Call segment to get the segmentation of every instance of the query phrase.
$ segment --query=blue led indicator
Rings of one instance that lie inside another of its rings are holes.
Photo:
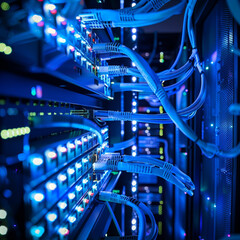
[[[33,226],[30,230],[31,235],[34,237],[38,237],[38,238],[42,236],[43,235],[45,231],[44,227],[40,226]]]

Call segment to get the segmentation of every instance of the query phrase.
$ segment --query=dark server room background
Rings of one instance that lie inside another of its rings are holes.
[[[135,240],[240,240],[240,92],[240,0],[0,0],[0,239],[5,240]]]

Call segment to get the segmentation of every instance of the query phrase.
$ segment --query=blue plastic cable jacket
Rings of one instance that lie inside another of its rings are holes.
[[[140,0],[135,6],[126,8],[125,7],[126,11],[128,9],[132,9],[134,11],[137,9],[142,7],[147,1],[148,0]]]
[[[167,114],[143,114],[139,113],[134,114],[131,112],[125,112],[107,111],[108,112],[99,110],[95,111],[95,117],[97,118],[101,118],[105,120],[108,119],[116,120],[131,121],[136,120],[134,121],[160,120],[170,120]]]
[[[181,119],[172,105],[167,96],[167,95],[162,86],[159,82],[157,75],[155,73],[150,67],[147,62],[143,59],[137,54],[133,52],[133,51],[122,45],[118,47],[119,51],[125,54],[130,57],[133,62],[135,62],[136,65],[138,69],[142,75],[148,83],[153,92],[154,92],[159,99],[168,115],[178,128],[188,137],[193,141],[195,142],[198,138],[198,137],[194,131]],[[102,45],[100,44],[94,44],[97,45]]]
[[[185,184],[177,178],[172,175],[172,167],[174,167],[170,164],[164,168],[153,168],[153,174],[162,178],[178,187],[181,191],[185,192],[191,196],[193,196],[193,189],[189,190],[187,186],[185,186]]]
[[[123,161],[126,162],[130,163],[135,162],[142,162],[147,164],[151,164],[156,166],[162,169],[164,168],[166,163],[167,163],[167,159],[166,161],[161,161],[161,160],[150,157],[142,157],[140,156],[134,157],[126,155],[123,155]],[[191,178],[185,174],[176,167],[171,167],[171,172],[175,174],[175,175],[179,175],[182,179],[184,179],[189,182],[191,182]],[[157,173],[159,176],[158,170]],[[167,150],[164,151],[167,152]],[[153,171],[155,171],[154,168]]]
[[[154,167],[146,164],[138,163],[132,163],[118,162],[118,170],[121,171],[125,171],[133,173],[147,174],[151,174],[152,172],[152,168]]]
[[[171,0],[149,0],[149,1],[151,4],[154,11],[158,11],[160,9],[170,1]]]
[[[193,64],[188,61],[185,65],[178,69],[171,72],[171,73],[166,71],[158,73],[157,74],[159,78],[160,79],[166,81],[171,80],[175,78],[182,77],[186,74],[192,69],[193,71],[192,65]],[[137,77],[142,78],[142,76],[138,70],[134,68],[127,68],[127,71],[126,75],[132,75]],[[104,73],[109,74],[111,73],[105,72],[101,72]],[[112,65],[109,65],[109,67],[112,67]],[[122,57],[122,55],[118,55],[121,57]],[[118,75],[117,72],[116,75]],[[117,54],[116,56],[118,56]]]
[[[184,15],[183,25],[182,29],[182,33],[181,42],[177,57],[176,58],[173,64],[170,68],[169,71],[172,71],[175,67],[179,61],[179,60],[181,56],[184,44],[185,37],[186,33],[186,26],[188,14],[188,5],[187,5]]]
[[[191,69],[187,72],[186,73],[186,74],[181,77],[181,79],[174,84],[164,87],[165,91],[169,91],[180,87],[181,86],[190,78],[194,71],[193,67],[192,69]]]
[[[173,121],[171,120],[162,119],[156,120],[146,119],[142,119],[144,120],[135,120],[138,122],[153,124],[173,124]],[[190,117],[183,117],[181,118],[185,121],[189,120],[195,116],[193,115],[188,116]],[[111,119],[106,118],[106,120],[104,117],[104,121],[122,121],[119,119],[115,119],[115,120],[111,118]]]
[[[196,48],[196,41],[194,32],[192,24],[192,17],[194,8],[196,4],[196,0],[193,0],[189,2],[188,7],[188,21],[187,25],[189,38],[191,45],[193,49]]]
[[[182,0],[180,3],[170,8],[156,12],[152,13],[142,14],[134,14],[134,17],[136,21],[154,21],[174,15],[180,14],[184,8],[186,4],[186,1],[184,0]]]
[[[113,92],[130,91],[142,91],[151,92],[151,90],[148,85],[147,83],[123,83],[125,84],[120,83],[116,83],[112,85]],[[193,68],[187,71],[185,75],[181,76],[181,79],[177,82],[171,85],[164,87],[164,90],[168,92],[169,91],[173,90],[179,87],[185,83],[187,79],[191,76],[194,70],[193,71]]]
[[[106,121],[113,121],[118,120],[131,121],[135,120],[136,121],[151,121],[153,120],[166,121],[170,120],[170,122],[172,122],[168,115],[168,114],[165,113],[161,114],[146,114],[127,112],[119,112],[111,111],[97,110],[94,112],[96,118],[101,118],[105,120]],[[186,109],[181,109],[183,110],[179,110],[178,113],[182,118],[182,119],[187,120],[193,117],[196,114],[196,110],[195,112],[189,110],[189,113],[184,110]],[[198,102],[198,104],[201,104],[201,102]]]
[[[154,71],[151,69],[147,62],[136,53],[129,49],[123,45],[120,45],[119,50],[123,53],[130,57],[131,59],[136,65],[138,69],[141,74],[145,79],[148,83],[153,92],[155,92],[158,87],[161,86],[161,83],[160,83],[158,78]]]
[[[240,18],[239,14],[240,10],[240,2],[237,0],[228,0],[226,1],[231,12],[234,18],[238,23],[239,25],[240,23]]]
[[[219,151],[219,153],[217,155],[221,157],[228,158],[233,158],[237,157],[240,153],[240,142],[237,146],[228,151]]]
[[[185,6],[185,0],[183,0],[178,4],[168,9],[153,13],[137,14],[133,14],[134,21],[117,21],[119,22],[113,20],[112,24],[114,28],[115,27],[138,27],[152,25],[163,21],[175,15],[180,14]],[[112,21],[112,17],[111,20]]]
[[[140,208],[136,206],[136,205],[129,201],[128,200],[127,205],[133,208],[136,212],[138,216],[139,220],[139,225],[138,240],[145,240],[146,230],[146,219],[143,213],[140,209]]]
[[[178,4],[168,9],[157,12],[156,13],[134,14],[134,11],[131,9],[122,9],[118,11],[117,10],[101,9],[93,9],[83,10],[80,16],[85,24],[89,24],[95,27],[97,22],[99,26],[111,25],[113,27],[133,27],[144,26],[154,24],[165,20],[169,18],[174,15],[181,13],[185,5],[185,0]]]
[[[125,55],[118,54],[106,53],[102,53],[104,54],[100,54],[100,59],[103,60],[109,60],[119,58],[129,58]]]
[[[139,225],[138,240],[145,240],[146,230],[146,220],[145,216],[140,208],[132,202],[131,202],[129,197],[122,195],[114,194],[110,192],[105,192],[101,191],[99,195],[99,200],[113,202],[120,204],[124,204],[129,206],[133,208],[136,212],[138,216],[139,220]]]
[[[122,142],[113,144],[113,147],[109,148],[108,151],[108,152],[112,152],[122,150],[127,148],[135,144],[136,144],[136,137],[134,137],[130,139]]]
[[[176,10],[168,9],[163,11],[167,11],[168,10],[168,12],[164,12],[164,15],[159,16],[161,17],[154,16],[153,15],[154,19],[149,19],[146,15],[145,18],[146,19],[142,19],[136,20],[139,16],[138,15],[144,15],[142,14],[134,14],[133,16],[135,20],[133,20],[135,21],[119,22],[112,22],[112,26],[115,27],[140,27],[147,26],[155,24],[162,22],[171,17],[175,15],[177,15],[181,13],[183,9],[185,4],[183,5],[180,3],[182,7]],[[158,14],[162,12],[160,11],[156,13],[146,13],[149,14]],[[140,16],[140,17],[145,17],[144,16]]]
[[[164,77],[169,78],[171,79],[176,78],[187,72],[191,67],[192,69],[192,62],[191,62],[188,60],[183,66],[175,70],[171,71],[169,69],[156,74],[160,77]],[[189,58],[192,60],[193,60],[193,55]]]
[[[167,162],[164,162],[162,168],[156,167],[150,165],[137,163],[132,163],[118,162],[118,170],[122,171],[133,172],[131,173],[150,174],[155,175],[160,177],[172,183],[178,187],[183,191],[188,193],[191,197],[193,194],[193,192],[186,187],[183,182],[182,182],[177,178],[172,175],[172,173],[173,165]]]
[[[114,27],[122,27],[129,28],[136,27],[134,28],[141,27],[157,24],[166,20],[170,18],[171,16],[165,16],[164,18],[162,17],[161,19],[153,21],[149,21],[145,20],[141,21],[127,22],[123,22],[119,24],[115,24]],[[172,15],[172,16],[177,15],[176,13]]]
[[[157,96],[161,102],[165,110],[168,114],[171,119],[180,130],[185,135],[190,139],[195,142],[198,138],[198,137],[194,131],[181,119],[174,108],[169,100],[166,96],[161,96],[160,94],[165,90],[161,89],[156,93]]]
[[[142,78],[142,76],[137,70],[136,72],[134,68],[129,68],[127,71],[129,75],[136,76],[134,77]]]
[[[161,168],[163,167],[164,163],[164,161],[150,157],[142,157],[140,156],[134,157],[127,155],[123,155],[123,161],[126,162],[144,162],[150,164],[155,165]]]
[[[151,221],[151,226],[152,226],[150,234],[148,235],[146,239],[149,240],[154,240],[156,239],[156,235],[157,227],[155,219],[153,214],[149,208],[143,203],[142,202],[139,204],[139,208],[143,210],[144,213],[148,215]]]
[[[147,13],[150,9],[151,11],[152,7],[150,3],[148,1],[144,6],[134,11],[134,14],[145,13]]]
[[[106,118],[113,116],[115,120],[117,119],[121,120],[122,119],[130,121],[134,120],[138,121],[143,120],[155,119],[164,120],[170,120],[168,114],[133,114],[130,112],[126,112],[122,113],[120,112],[110,112],[112,116],[109,116],[109,112],[99,110],[101,111],[96,111],[96,117],[108,117]],[[178,114],[186,117],[185,120],[186,120],[193,117],[198,109],[201,107],[205,100],[206,96],[206,81],[204,76],[202,73],[201,78],[201,88],[199,94],[197,98],[191,105],[186,108],[182,109],[178,111]],[[170,121],[166,123],[170,123],[173,121]],[[155,122],[153,123],[157,123],[159,122]]]
[[[193,141],[195,142],[198,138],[198,137],[194,131],[181,119],[172,105],[168,98],[166,93],[163,88],[161,84],[158,83],[157,76],[152,70],[148,64],[143,58],[141,62],[139,59],[141,57],[137,54],[136,54],[129,49],[122,45],[119,48],[119,50],[130,57],[135,63],[137,67],[145,79],[149,84],[152,90],[156,95],[159,99],[168,115],[178,128],[189,138]],[[144,65],[141,63],[145,61]]]
[[[189,106],[185,108],[183,112],[180,110],[179,112],[184,115],[186,113],[197,111],[204,103],[206,98],[207,90],[207,86],[206,79],[204,75],[205,74],[201,74],[201,88],[198,96],[194,102]]]

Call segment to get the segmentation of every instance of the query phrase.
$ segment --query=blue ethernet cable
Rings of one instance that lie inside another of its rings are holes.
[[[135,136],[134,137],[125,141],[119,142],[121,143],[116,143],[109,147],[108,151],[111,152],[123,150],[136,144],[136,140],[137,140]]]
[[[130,9],[134,11],[135,13],[147,11],[150,5],[150,9],[153,11],[158,11],[163,6],[171,0],[140,0],[136,5],[130,8],[125,8],[125,10],[130,10]],[[147,9],[145,8],[146,6],[147,8]]]
[[[186,33],[186,26],[188,14],[188,10],[189,2],[188,4],[185,11],[184,16],[182,31],[181,42],[180,46],[179,51],[176,58],[174,62],[170,68],[169,71],[172,71],[176,66],[179,61],[180,57],[181,57],[182,51],[184,44],[185,37]]]
[[[142,92],[152,92],[147,83],[116,83],[112,84],[112,91],[115,92],[133,91]],[[192,69],[190,69],[186,74],[182,76],[180,80],[173,84],[168,86],[164,87],[165,91],[171,91],[180,87],[189,79],[192,74],[194,70]]]
[[[139,220],[139,227],[138,240],[145,240],[146,228],[146,220],[145,216],[143,212],[139,206],[140,204],[141,203],[136,200],[132,198],[122,195],[116,194],[111,192],[101,191],[99,194],[99,200],[104,201],[106,201],[120,204],[124,204],[129,206],[133,208],[136,212],[138,216]]]
[[[141,13],[146,13],[152,10],[152,7],[150,2],[146,2],[148,3],[146,4],[142,7],[138,9],[137,8],[134,12],[134,14]]]
[[[123,155],[123,156],[115,154],[106,154],[101,157],[101,159],[94,163],[93,167],[95,171],[110,170],[116,171],[116,170],[120,171],[124,171],[133,173],[137,173],[155,175],[160,177],[173,184],[181,190],[191,196],[193,196],[193,190],[195,190],[195,187],[190,177],[185,174],[180,170],[176,167],[169,163],[156,159],[148,157],[149,158],[137,157],[127,156]]]
[[[130,121],[136,120],[137,121],[144,121],[150,123],[166,123],[164,124],[172,123],[172,121],[166,113],[162,114],[142,114],[127,112],[104,111],[100,110],[95,110],[94,114],[96,118],[101,118],[102,120],[109,121],[119,120]],[[197,110],[202,106],[205,100],[206,96],[206,83],[205,78],[201,77],[201,88],[198,96],[196,100],[189,106],[185,108],[180,110],[177,112],[181,117],[183,120],[187,120],[191,118],[195,115]],[[152,120],[157,120],[155,121]]]
[[[181,67],[177,69],[173,69],[171,72],[170,69],[157,73],[158,77],[163,81],[171,80],[175,78],[177,78],[184,74],[192,68],[194,63],[194,57],[196,53],[196,51],[194,50],[189,58],[189,60]],[[106,60],[110,60],[116,58],[120,58],[127,57],[126,55],[120,54],[115,54],[112,52],[107,53],[104,51],[100,52],[102,51],[98,50],[98,53],[101,52],[101,54],[99,54],[101,59]],[[102,71],[102,73],[107,73],[110,67],[110,74],[111,73],[114,75],[120,74],[118,68],[118,66],[113,66],[113,70],[111,65],[108,66],[104,66],[102,69],[100,66],[100,71]],[[129,68],[125,66],[122,67],[127,69],[126,71],[133,74],[133,75],[136,74],[135,76],[143,78],[142,77],[142,76],[138,70],[139,69],[133,68]]]
[[[159,99],[163,106],[165,110],[173,122],[187,137],[198,145],[202,151],[204,155],[210,158],[216,155],[219,156],[227,156],[227,153],[232,156],[233,154],[236,155],[240,154],[238,146],[228,152],[220,151],[216,145],[211,143],[205,142],[199,138],[193,130],[183,121],[174,108],[169,100],[165,91],[161,84],[159,83],[157,75],[153,71],[144,59],[136,53],[124,46],[119,44],[113,43],[108,44],[96,44],[94,47],[95,50],[104,50],[108,52],[113,52],[125,54],[134,62],[137,67],[139,71],[148,83],[151,89]],[[201,81],[205,83],[205,78],[204,74],[196,48],[196,41],[191,19],[196,2],[196,0],[190,0],[187,10],[188,14],[188,23],[187,25],[190,42],[192,46],[196,53],[195,56],[196,66],[201,76]],[[197,99],[199,100],[197,103],[201,102],[201,99]]]
[[[169,0],[149,0],[150,5],[151,4],[154,11],[157,11],[161,8],[166,4],[171,1]]]
[[[113,65],[109,65],[107,66],[102,66],[98,69],[100,74],[107,74],[115,76],[132,75],[137,77],[142,78],[142,76],[139,71],[135,68],[131,68],[124,66]],[[193,52],[186,64],[178,69],[170,72],[170,70],[166,70],[159,73],[157,73],[158,77],[163,81],[165,81],[172,80],[172,79],[180,77],[185,74],[190,70],[193,68],[194,59],[195,51],[193,51]],[[123,57],[125,55],[113,55],[114,57],[119,58]],[[112,59],[112,57],[110,55],[108,58],[108,56],[103,59],[108,60]]]
[[[121,76],[130,75],[138,77],[138,78],[142,78],[142,76],[138,70],[134,68],[130,68],[125,66],[113,65],[110,65],[106,66],[102,66],[98,68],[98,72],[101,74],[108,74],[112,76]],[[164,81],[166,81],[181,77],[183,77],[191,70],[193,70],[193,54],[189,59],[185,65],[178,69],[170,72],[166,71],[165,71],[158,73],[157,74],[159,78],[159,80]],[[118,55],[121,57],[122,57],[122,55]]]
[[[106,54],[103,54],[99,55],[99,58],[103,61],[105,61],[118,58],[127,58],[127,56],[120,54],[104,53]]]
[[[142,77],[140,73],[133,68],[126,67],[126,66],[113,65],[110,65],[106,66],[100,66],[98,69],[98,73],[101,74],[107,74],[111,76],[121,76],[132,75],[138,77]]]
[[[193,130],[182,120],[169,100],[165,91],[163,87],[159,81],[157,75],[153,71],[145,60],[139,55],[130,49],[123,45],[115,43],[108,43],[106,44],[95,44],[93,48],[96,50],[105,50],[111,52],[120,52],[126,54],[134,62],[136,66],[143,76],[148,83],[154,94],[157,96],[165,110],[173,122],[181,131],[185,135],[191,140],[197,144],[205,155],[210,158],[219,153],[218,149],[216,145],[209,143],[205,142],[199,138]],[[201,76],[202,82],[204,78],[205,79],[198,55],[196,53],[195,57],[196,63]]]
[[[143,203],[131,197],[130,197],[123,195],[116,194],[111,192],[101,191],[99,194],[99,200],[104,201],[112,202],[120,204],[124,204],[129,206],[133,208],[136,212],[139,218],[139,230],[138,239],[140,239],[155,240],[157,236],[157,227],[155,219],[152,213],[148,207]],[[145,236],[146,232],[146,220],[144,215],[143,212],[149,216],[150,218],[152,227],[149,235]]]
[[[116,10],[97,9],[83,10],[79,16],[86,25],[91,28],[103,28],[108,26],[113,27],[137,27],[150,25],[158,23],[163,21],[169,18],[174,15],[180,14],[184,8],[186,1],[182,0],[179,4],[167,9],[152,13],[153,12],[147,13],[137,13],[135,14],[133,10],[126,9],[122,9],[118,11]]]
[[[192,47],[194,50],[196,47],[196,40],[193,28],[192,21],[192,17],[195,5],[196,5],[197,0],[190,0],[188,6],[189,7],[185,10],[188,12],[188,19],[187,26],[189,39]]]
[[[143,13],[155,11],[155,12],[162,8],[165,4],[166,4],[171,0],[148,0],[146,4],[140,8],[136,9],[131,8],[134,10],[134,13]]]
[[[172,121],[168,116],[166,113],[160,114],[146,114],[127,112],[109,111],[99,110],[95,110],[94,113],[95,118],[99,119],[106,121],[122,121],[120,120],[127,121],[133,121],[150,123],[154,123],[158,124],[163,123],[172,123]],[[181,115],[181,117],[183,120],[187,120],[193,117],[194,116],[191,116],[196,114],[196,112],[192,112],[188,114],[190,115]]]
[[[155,30],[154,35],[153,49],[148,59],[148,63],[151,64],[156,54],[157,47],[158,45],[158,32],[156,31]]]
[[[147,237],[147,239],[151,240],[155,240],[157,238],[158,230],[154,216],[150,209],[143,203],[140,203],[139,205],[140,209],[142,209],[144,213],[148,215],[151,221],[151,226],[152,226],[150,234]]]
[[[234,18],[238,23],[239,25],[240,23],[240,14],[239,16],[240,8],[240,2],[237,0],[226,0],[227,3],[231,13],[232,13],[232,14]]]

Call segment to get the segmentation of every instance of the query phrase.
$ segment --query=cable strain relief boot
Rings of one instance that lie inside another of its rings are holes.
[[[166,92],[164,90],[158,89],[155,91],[155,94],[158,98],[160,101],[161,103],[162,99],[163,99],[168,97]]]
[[[120,195],[115,193],[102,191],[99,194],[99,200],[108,201],[121,204],[125,204],[129,201],[129,197],[128,197],[124,195]]]
[[[108,111],[108,117],[113,119],[127,121],[132,121],[132,113],[130,112],[122,112],[112,111]]]
[[[102,17],[101,13],[102,14],[101,12],[97,11],[96,14],[99,24],[101,24],[103,27],[102,28],[106,27],[104,28],[108,27],[112,27],[112,22],[110,21],[103,21]]]
[[[138,206],[142,203],[141,202],[134,198],[133,197],[129,197],[129,201]]]
[[[163,179],[168,180],[170,177],[173,166],[173,165],[167,162],[165,162],[163,166],[163,174],[162,178],[165,178]]]
[[[127,71],[127,67],[123,66],[119,66],[113,65],[112,66],[108,66],[108,74],[111,75],[126,75]]]
[[[119,48],[121,44],[116,42],[112,43],[107,43],[105,46],[105,50],[108,52],[120,52]]]
[[[127,22],[132,21],[130,22],[135,21],[133,11],[130,9],[125,10],[127,9],[121,9],[119,10],[120,20],[123,22]]]
[[[150,2],[152,6],[152,8],[156,11],[157,11],[164,5],[170,1],[171,0],[148,0],[148,2]]]
[[[101,159],[107,160],[122,161],[123,160],[123,156],[118,153],[105,153],[107,154],[103,154],[101,157]]]
[[[128,68],[124,66],[120,66],[120,70],[119,70],[121,75],[126,75],[127,73]]]
[[[130,172],[136,173],[147,174],[151,174],[152,172],[152,168],[153,166],[144,165],[136,164],[128,163],[128,165],[127,163],[128,167],[127,171]]]

